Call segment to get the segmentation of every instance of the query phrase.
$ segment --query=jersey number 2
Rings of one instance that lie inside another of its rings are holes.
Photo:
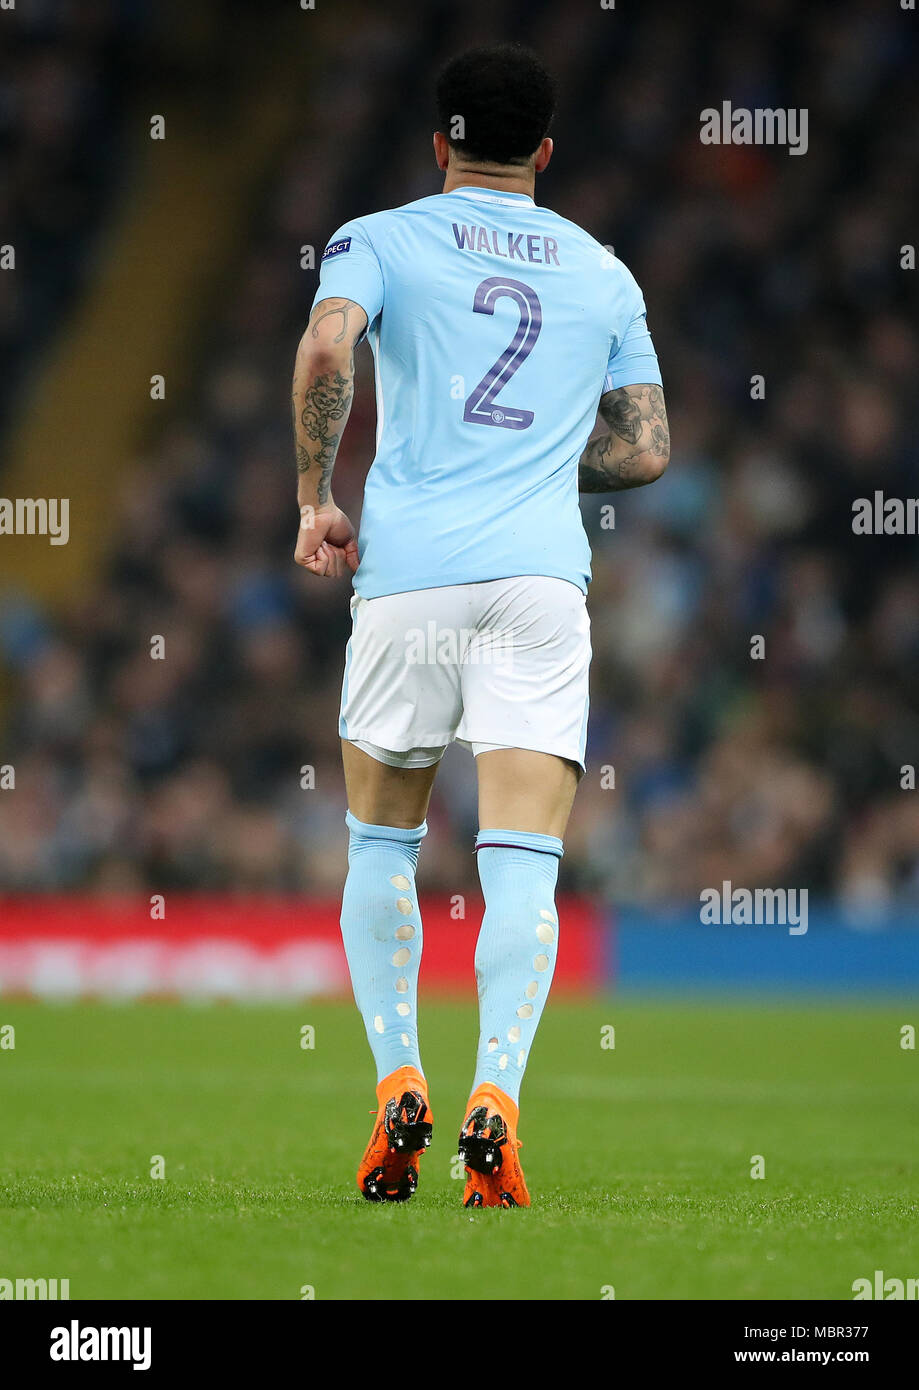
[[[534,412],[520,408],[496,405],[496,398],[533,349],[542,326],[542,311],[539,299],[532,288],[521,282],[507,277],[495,276],[483,280],[476,289],[473,305],[474,312],[494,315],[496,301],[505,296],[513,300],[519,311],[520,317],[516,332],[508,346],[466,399],[463,418],[466,422],[517,430],[525,429],[533,423]]]

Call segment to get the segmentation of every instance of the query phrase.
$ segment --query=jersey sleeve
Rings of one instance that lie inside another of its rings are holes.
[[[359,221],[353,221],[341,227],[327,244],[320,263],[320,281],[312,307],[327,298],[345,298],[359,304],[366,314],[369,327],[382,309],[384,296],[383,274],[379,259],[369,237]]]
[[[646,308],[642,294],[634,280],[629,276],[634,292],[629,301],[631,313],[627,309],[626,326],[623,333],[614,339],[608,362],[603,389],[604,393],[624,386],[644,384],[663,385],[657,356],[646,322]]]

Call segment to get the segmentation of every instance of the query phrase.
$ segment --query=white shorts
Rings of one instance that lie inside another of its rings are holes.
[[[339,733],[381,761],[415,768],[435,764],[453,739],[479,753],[488,748],[513,747],[536,750],[568,759],[584,768],[588,706],[588,674],[591,655],[589,622],[584,592],[568,581],[538,575],[412,591],[369,599],[354,595],[351,601],[353,628],[346,655]]]

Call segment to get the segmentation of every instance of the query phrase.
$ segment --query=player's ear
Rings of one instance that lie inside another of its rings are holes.
[[[438,168],[445,173],[448,167],[450,148],[447,138],[440,132],[435,132],[433,136],[433,143],[435,158]]]
[[[553,140],[546,136],[541,142],[536,152],[534,160],[534,168],[536,173],[540,173],[544,171],[550,160],[553,152],[554,146]]]

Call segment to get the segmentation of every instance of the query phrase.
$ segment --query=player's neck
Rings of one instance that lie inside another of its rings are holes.
[[[495,166],[487,167],[451,163],[446,172],[443,193],[448,193],[458,188],[471,186],[485,188],[498,192],[523,194],[533,199],[535,190],[535,173],[532,168],[524,167]]]

